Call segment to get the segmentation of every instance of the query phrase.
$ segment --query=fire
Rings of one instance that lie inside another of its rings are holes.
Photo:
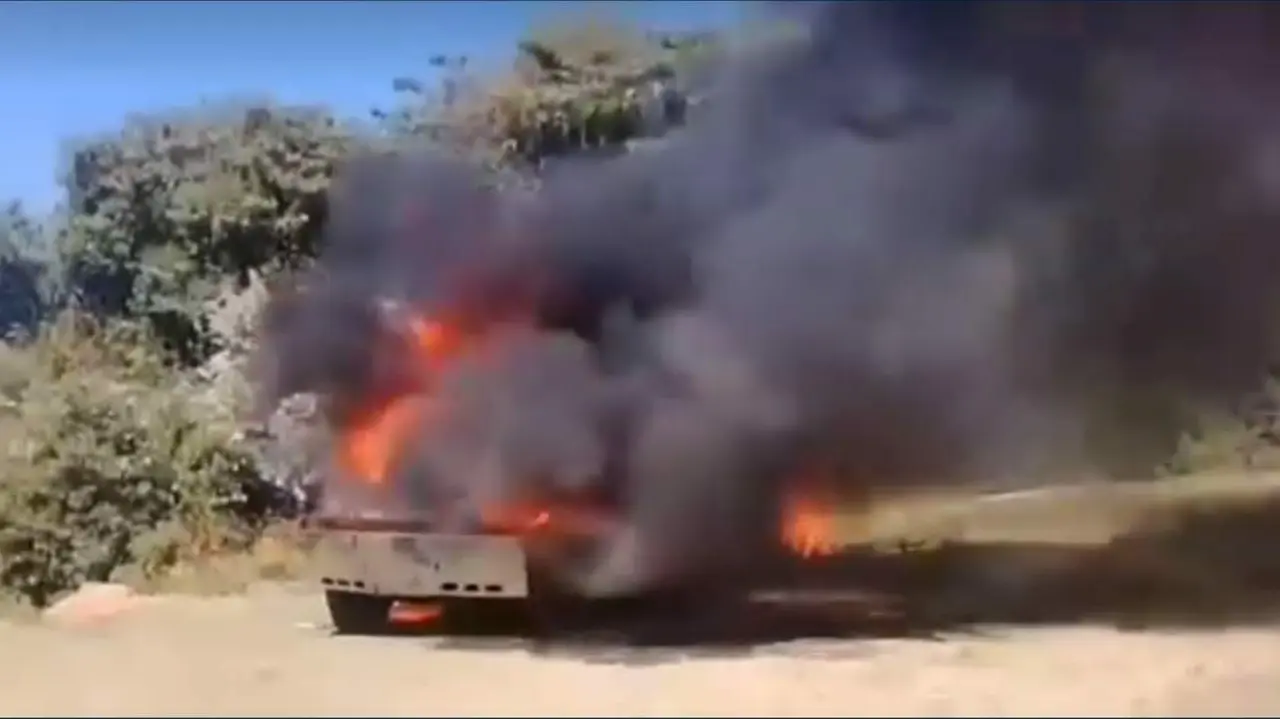
[[[400,447],[422,414],[425,400],[419,397],[400,396],[373,410],[364,413],[361,418],[346,429],[340,449],[340,463],[351,475],[371,484],[380,485],[384,483]]]
[[[545,530],[551,527],[552,514],[550,510],[537,506],[514,504],[486,507],[482,513],[482,522],[487,528],[497,531],[514,534],[526,534]]]
[[[428,397],[420,394],[406,394],[392,398],[361,413],[357,419],[345,428],[339,451],[339,462],[348,473],[361,481],[375,485],[384,484],[392,466],[414,426],[421,421],[429,405]],[[409,332],[415,356],[424,369],[424,375],[429,374],[443,360],[457,353],[462,345],[461,334],[445,324],[415,316],[409,319]]]
[[[838,551],[833,513],[830,509],[809,496],[798,493],[790,497],[784,509],[783,530],[782,542],[792,551],[802,557],[828,556]]]
[[[345,429],[339,449],[339,461],[354,478],[373,485],[385,484],[400,451],[432,406],[428,390],[431,378],[445,362],[459,354],[467,343],[468,333],[445,322],[414,316],[407,321],[406,339],[421,369],[422,389],[395,397],[371,407]],[[508,502],[483,509],[481,520],[486,528],[493,531],[526,536],[599,536],[615,526],[617,520],[601,509],[579,504],[567,505],[541,503]],[[828,555],[837,551],[833,513],[809,491],[793,491],[784,507],[783,543],[798,555],[805,557]]]
[[[487,507],[483,512],[482,522],[488,529],[499,532],[522,535],[589,536],[597,536],[608,530],[612,524],[610,516],[599,510],[584,506],[507,503]]]
[[[409,319],[409,327],[414,339],[419,358],[429,365],[433,365],[443,359],[456,354],[460,350],[462,343],[462,334],[443,322],[433,322],[416,316]]]
[[[431,380],[444,364],[469,347],[474,334],[463,330],[463,324],[412,316],[406,322],[406,343],[421,371],[419,391],[400,395],[370,407],[344,429],[338,451],[340,463],[354,479],[376,486],[386,482],[400,451],[410,440],[410,434],[423,421],[425,413],[439,410],[430,397]],[[487,530],[525,536],[588,536],[608,529],[609,516],[597,510],[584,506],[510,501],[483,508],[481,520]]]

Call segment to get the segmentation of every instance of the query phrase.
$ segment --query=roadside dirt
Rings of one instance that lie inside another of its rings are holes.
[[[904,528],[938,546],[902,552],[854,551],[799,563],[784,581],[786,602],[775,597],[657,633],[667,646],[652,646],[655,636],[642,624],[651,646],[639,649],[595,632],[590,621],[553,641],[471,636],[334,637],[315,585],[258,584],[245,594],[221,598],[167,595],[133,602],[129,611],[80,627],[49,621],[0,621],[0,715],[55,716],[735,716],[1276,716],[1280,710],[1280,558],[1273,548],[1280,542],[1280,481],[1246,481],[1206,481],[1018,495],[893,507],[853,527],[867,538],[905,536]],[[93,592],[106,606],[124,601],[106,588]]]
[[[96,627],[61,628],[21,622],[0,623],[5,690],[0,693],[0,715],[368,716],[603,716],[607,715],[940,716],[985,715],[1273,716],[1280,711],[1280,628],[1269,626],[1209,630],[1165,629],[1131,632],[1097,626],[1018,628],[982,625],[921,639],[798,640],[748,647],[635,649],[600,643],[536,645],[522,640],[421,637],[341,637],[330,634],[319,595],[274,586],[232,598],[165,597]]]

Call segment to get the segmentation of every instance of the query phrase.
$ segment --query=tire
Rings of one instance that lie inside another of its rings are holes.
[[[392,598],[337,590],[326,590],[325,598],[330,617],[336,632],[340,634],[376,634],[385,633],[390,627],[389,613],[393,602]]]

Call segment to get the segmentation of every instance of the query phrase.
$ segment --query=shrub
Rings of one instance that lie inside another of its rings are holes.
[[[1163,473],[1176,475],[1209,472],[1250,471],[1273,472],[1280,468],[1280,387],[1280,382],[1271,377],[1264,384],[1263,388],[1246,399],[1238,409],[1230,414],[1201,412],[1196,418],[1196,427],[1181,436],[1175,455],[1161,468]]]
[[[253,517],[256,473],[228,414],[201,400],[187,383],[166,365],[147,333],[130,324],[101,325],[67,312],[25,346],[0,345],[0,434],[7,440],[0,448],[0,589],[40,607],[83,582],[109,580],[128,570],[151,576],[186,558],[246,543],[260,524]]]

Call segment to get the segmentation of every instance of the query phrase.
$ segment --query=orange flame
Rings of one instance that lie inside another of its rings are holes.
[[[514,534],[523,534],[545,530],[551,526],[551,511],[540,507],[513,503],[487,507],[482,510],[482,522],[487,528],[497,531]]]
[[[432,376],[441,366],[463,350],[471,336],[459,326],[415,316],[409,319],[405,338],[422,370],[423,390],[398,396],[370,408],[344,429],[338,451],[338,460],[352,477],[375,486],[385,484],[396,460],[414,428],[432,408],[428,390]],[[616,519],[600,508],[582,505],[553,505],[506,502],[483,509],[482,522],[491,531],[526,536],[598,536],[616,525]],[[784,507],[782,543],[801,557],[823,556],[838,552],[833,514],[828,506],[816,500],[813,492],[797,491],[790,495]]]
[[[402,445],[424,410],[424,402],[422,398],[410,396],[402,396],[392,400],[376,410],[365,413],[361,420],[346,428],[340,448],[340,461],[344,469],[353,476],[369,484],[378,485],[385,483],[386,479]]]
[[[782,542],[793,552],[802,557],[828,556],[838,551],[833,514],[829,508],[802,494],[795,494],[789,498],[784,511]]]
[[[594,536],[605,532],[611,525],[610,517],[602,511],[584,506],[574,506],[564,505],[552,506],[533,504],[506,503],[486,507],[482,512],[482,520],[485,526],[492,531],[519,535]]]
[[[427,397],[420,395],[406,394],[391,399],[362,413],[358,419],[345,428],[339,450],[339,462],[348,473],[361,481],[375,485],[383,484],[415,424],[420,422],[428,406]],[[413,316],[409,322],[409,330],[416,356],[427,371],[435,369],[442,360],[456,353],[462,344],[460,335],[444,324]]]
[[[410,434],[428,411],[438,411],[440,407],[431,405],[430,388],[432,378],[443,365],[469,347],[473,334],[465,330],[463,325],[413,316],[408,319],[405,339],[420,369],[421,390],[396,397],[370,408],[342,431],[338,455],[343,467],[354,479],[373,485],[384,485],[399,454],[410,439]],[[600,518],[589,512],[575,508],[553,508],[517,502],[505,502],[483,510],[482,522],[488,530],[522,536],[536,534],[576,535],[600,528]]]
[[[462,341],[461,333],[441,322],[433,322],[416,316],[409,319],[409,327],[415,341],[419,358],[428,365],[436,364],[441,360],[454,355],[461,349]]]

